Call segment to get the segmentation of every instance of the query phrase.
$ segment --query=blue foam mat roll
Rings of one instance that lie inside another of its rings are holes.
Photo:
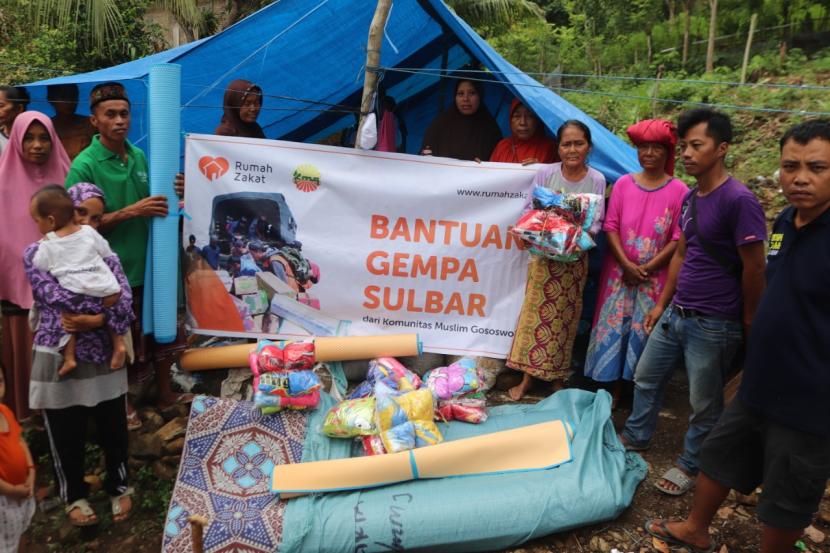
[[[176,337],[177,308],[178,242],[178,198],[174,192],[173,182],[179,166],[181,143],[180,129],[181,81],[181,66],[173,64],[160,64],[151,67],[149,77],[149,147],[150,190],[152,195],[165,195],[168,200],[169,212],[167,217],[154,217],[151,224],[152,260],[152,299],[153,327],[156,343],[172,343]]]

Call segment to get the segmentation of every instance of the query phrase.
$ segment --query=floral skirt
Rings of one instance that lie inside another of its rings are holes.
[[[582,298],[588,271],[588,257],[584,254],[578,261],[567,263],[533,256],[529,265],[525,297],[508,360],[507,366],[546,381],[565,379],[571,374],[571,356],[582,308]]]

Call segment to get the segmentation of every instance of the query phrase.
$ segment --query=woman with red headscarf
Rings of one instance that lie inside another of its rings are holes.
[[[0,219],[0,306],[2,312],[2,363],[8,389],[7,402],[20,421],[31,415],[28,407],[29,377],[32,361],[32,333],[28,324],[28,313],[33,303],[31,287],[24,271],[23,254],[25,247],[43,237],[29,214],[30,199],[35,192],[48,184],[63,183],[71,164],[49,117],[37,111],[27,111],[17,116],[12,125],[8,144],[0,157],[0,201],[5,213]]]
[[[669,263],[680,235],[679,222],[682,202],[689,189],[683,182],[673,177],[677,137],[674,125],[666,120],[643,120],[626,130],[636,148],[642,172],[622,176],[613,187],[603,226],[609,246],[602,268],[597,307],[586,360],[585,374],[596,381],[614,383],[612,390],[615,406],[622,388],[622,380],[632,381],[637,362],[644,348],[647,336],[643,326],[644,319],[659,298],[666,281]]]
[[[513,99],[510,108],[510,120],[511,136],[503,139],[497,144],[490,158],[491,162],[520,163],[524,164],[539,163],[549,164],[560,161],[555,139],[545,136],[544,126],[537,116],[531,111],[518,99]]]

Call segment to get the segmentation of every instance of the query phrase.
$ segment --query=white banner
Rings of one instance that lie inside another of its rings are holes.
[[[528,257],[508,231],[526,205],[536,169],[510,164],[478,163],[287,142],[192,134],[186,139],[186,183],[184,245],[192,262],[187,271],[188,310],[195,332],[216,335],[296,338],[309,333],[363,335],[383,333],[419,332],[426,351],[499,357],[507,356],[524,293]]]

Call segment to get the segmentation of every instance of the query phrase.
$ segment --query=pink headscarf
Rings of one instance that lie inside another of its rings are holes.
[[[22,256],[26,246],[42,238],[29,213],[30,198],[35,192],[47,184],[63,184],[69,169],[70,162],[49,117],[37,111],[26,111],[15,118],[7,145],[0,156],[0,203],[6,212],[0,219],[0,275],[0,299],[7,300],[25,309],[31,308],[33,301],[29,282],[24,272]],[[51,154],[43,166],[24,160],[22,148],[23,138],[30,125],[37,120],[49,133],[52,144]]]

